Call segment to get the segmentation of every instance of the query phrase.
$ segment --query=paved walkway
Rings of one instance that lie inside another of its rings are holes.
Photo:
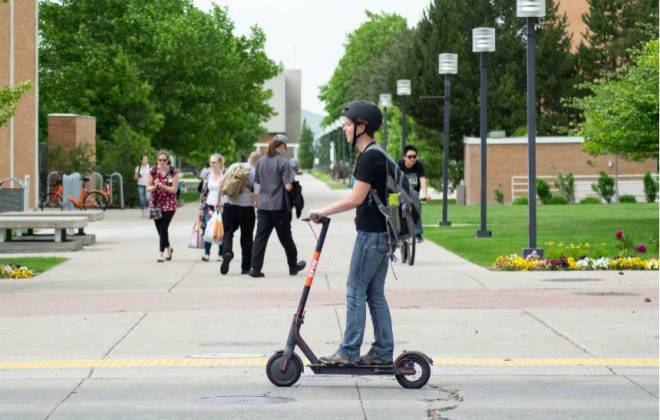
[[[482,269],[427,241],[420,245],[415,266],[394,265],[398,281],[389,275],[387,296],[392,309],[397,351],[416,348],[432,356],[436,364],[429,386],[417,391],[404,390],[390,377],[318,377],[306,371],[297,385],[287,389],[273,387],[265,378],[264,365],[267,357],[282,346],[302,288],[304,273],[289,277],[284,253],[273,233],[267,252],[262,280],[240,275],[240,256],[233,261],[228,276],[219,275],[219,262],[201,262],[201,251],[187,248],[196,207],[188,204],[177,212],[171,229],[174,261],[156,264],[157,236],[152,223],[139,217],[139,210],[108,211],[104,221],[91,224],[89,230],[97,235],[97,245],[67,255],[71,260],[29,281],[0,281],[0,419],[9,418],[310,418],[564,418],[658,418],[658,272],[582,272],[502,273]],[[334,217],[310,297],[303,334],[318,355],[333,353],[341,338],[345,318],[344,285],[354,234],[351,213]],[[331,191],[313,177],[301,177],[308,209],[340,197],[346,191]],[[309,260],[315,241],[308,225],[296,220],[292,228],[301,258]],[[369,323],[366,343],[372,340]]]

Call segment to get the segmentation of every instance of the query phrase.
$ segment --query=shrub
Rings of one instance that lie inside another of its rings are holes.
[[[575,203],[574,188],[574,176],[570,172],[565,176],[563,172],[559,172],[556,180],[554,184],[557,189],[558,189],[561,196],[566,199],[568,203]]]
[[[592,190],[595,192],[609,204],[614,193],[614,178],[609,176],[605,171],[601,170],[599,173],[599,178],[597,182],[592,185]]]
[[[602,202],[599,198],[593,197],[586,197],[581,200],[580,199],[580,204],[601,204]]]
[[[644,176],[643,180],[644,188],[644,192],[646,197],[646,201],[650,203],[655,202],[656,198],[657,199],[659,187],[658,182],[652,177],[651,173],[647,171]]]
[[[544,204],[553,205],[564,205],[568,204],[568,200],[564,197],[557,196],[553,196],[549,201]]]
[[[636,197],[632,195],[623,195],[619,197],[619,202],[622,203],[636,203]]]
[[[528,198],[526,197],[516,197],[512,202],[513,205],[528,205]]]
[[[498,188],[494,190],[495,200],[496,198],[497,203],[502,204],[504,204],[504,195],[503,191],[499,188]]]
[[[541,179],[537,179],[536,184],[537,194],[541,200],[542,203],[547,204],[552,198],[552,194],[550,191],[550,187],[547,182]]]

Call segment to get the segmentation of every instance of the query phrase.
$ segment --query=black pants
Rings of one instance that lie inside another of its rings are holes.
[[[223,205],[223,221],[224,233],[222,245],[223,254],[231,254],[233,257],[233,235],[240,226],[240,242],[242,254],[241,270],[249,270],[251,264],[253,241],[253,234],[255,222],[255,216],[254,207],[246,207],[229,204]]]
[[[159,237],[160,241],[160,252],[164,252],[164,250],[170,246],[168,231],[169,226],[172,219],[174,215],[175,211],[162,211],[162,217],[158,219],[154,220],[155,225],[158,232]]]
[[[289,268],[295,267],[297,260],[297,250],[291,234],[291,213],[285,210],[257,210],[257,227],[252,252],[252,269],[261,271],[263,264],[267,243],[273,228],[275,229],[279,240],[285,251]]]

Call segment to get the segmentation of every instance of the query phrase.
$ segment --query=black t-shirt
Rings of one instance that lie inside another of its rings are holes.
[[[425,172],[422,163],[417,160],[411,168],[407,168],[403,160],[399,160],[399,167],[404,173],[407,177],[413,189],[419,193],[421,188],[420,178],[426,177]]]
[[[372,188],[377,190],[378,195],[382,202],[387,206],[386,193],[386,159],[383,154],[375,150],[369,151],[370,148],[375,146],[375,143],[370,143],[358,156],[354,175],[355,179],[370,184]],[[380,212],[376,203],[372,203],[368,195],[364,202],[357,207],[355,222],[357,230],[371,232],[386,232],[386,224],[384,216]]]

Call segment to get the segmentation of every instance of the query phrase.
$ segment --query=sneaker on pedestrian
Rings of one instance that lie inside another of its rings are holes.
[[[256,278],[265,277],[264,273],[258,270],[252,269],[249,270],[248,275],[254,278]]]
[[[222,260],[222,263],[220,268],[220,272],[222,275],[226,275],[229,269],[229,266],[233,256],[231,253],[227,253]]]
[[[337,352],[327,357],[323,357],[318,360],[322,363],[327,365],[348,366],[352,366],[356,364],[352,362],[349,359],[344,357]]]
[[[203,255],[201,259],[202,261],[207,262],[209,261],[209,255]]]
[[[242,269],[241,272],[242,276],[243,275],[249,274],[250,270],[248,269]]]
[[[416,239],[418,243],[422,243],[424,240],[421,234],[417,235],[416,234]]]
[[[295,275],[300,271],[304,269],[306,265],[306,262],[301,260],[302,261],[298,261],[294,267],[290,267],[290,275]]]

